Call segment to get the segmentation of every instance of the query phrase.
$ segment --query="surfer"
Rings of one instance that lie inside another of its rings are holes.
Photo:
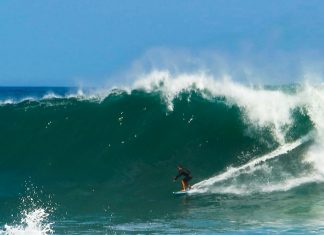
[[[177,167],[178,171],[178,175],[176,177],[175,175],[174,182],[180,177],[183,176],[181,183],[182,183],[182,189],[183,187],[182,191],[186,191],[186,190],[191,188],[191,186],[187,183],[192,179],[191,172],[187,169],[182,166],[183,165],[178,165]]]

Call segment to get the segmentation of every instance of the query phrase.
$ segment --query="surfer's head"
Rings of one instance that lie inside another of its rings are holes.
[[[180,164],[178,164],[177,167],[178,170],[182,170],[183,168],[184,167]]]

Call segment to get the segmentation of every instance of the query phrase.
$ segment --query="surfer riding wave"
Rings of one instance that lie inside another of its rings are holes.
[[[174,177],[174,183],[179,177],[183,176],[181,183],[182,183],[182,191],[187,191],[185,190],[192,188],[190,187],[192,186],[187,183],[192,179],[191,172],[187,169],[182,166],[183,165],[179,165],[177,166],[178,172],[177,176]]]

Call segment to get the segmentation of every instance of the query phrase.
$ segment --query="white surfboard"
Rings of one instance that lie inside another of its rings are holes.
[[[179,196],[189,195],[190,189],[185,190],[187,191],[183,191],[173,192],[174,195]]]

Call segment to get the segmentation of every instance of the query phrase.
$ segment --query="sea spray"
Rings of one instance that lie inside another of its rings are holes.
[[[18,212],[12,214],[13,222],[5,224],[0,234],[7,235],[44,235],[53,234],[54,230],[52,229],[54,222],[50,222],[50,217],[54,212],[54,207],[50,195],[45,195],[41,188],[34,185],[29,179],[24,185],[25,189],[24,195],[20,199],[20,204],[15,206],[19,209]],[[45,197],[47,199],[44,203],[43,201]],[[13,215],[17,213],[16,217]]]
[[[6,235],[44,235],[53,234],[53,228],[52,230],[53,223],[49,222],[48,219],[49,215],[44,208],[37,208],[30,211],[22,211],[21,214],[22,218],[21,219],[17,224],[11,225],[5,225],[4,228],[3,232],[1,232],[1,234]]]

